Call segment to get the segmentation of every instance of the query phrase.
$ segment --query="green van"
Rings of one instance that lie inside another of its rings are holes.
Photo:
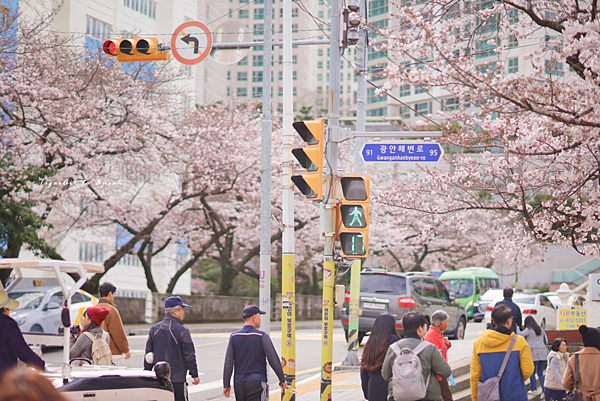
[[[457,270],[444,272],[439,278],[449,291],[455,293],[456,297],[456,301],[460,302],[465,308],[468,318],[472,319],[474,314],[474,310],[473,306],[480,296],[490,289],[495,289],[500,288],[499,276],[489,268],[479,267],[468,267]]]

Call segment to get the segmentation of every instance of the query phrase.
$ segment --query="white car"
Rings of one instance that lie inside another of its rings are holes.
[[[556,329],[557,321],[557,310],[545,294],[514,293],[512,299],[521,310],[523,322],[527,316],[533,316],[538,324],[545,329]],[[505,298],[501,295],[493,300],[487,307],[484,319],[485,323],[491,323],[491,314],[495,304]]]
[[[567,303],[571,309],[583,309],[583,302],[586,301],[586,296],[579,294],[574,294],[569,297]],[[558,309],[561,303],[560,298],[556,292],[547,292],[544,293],[553,304],[556,309]]]

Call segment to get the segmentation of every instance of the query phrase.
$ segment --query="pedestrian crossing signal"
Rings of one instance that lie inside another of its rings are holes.
[[[364,258],[368,257],[368,236],[369,214],[370,190],[370,177],[366,175],[346,175],[341,178],[342,193],[343,195],[342,201],[338,204],[336,214],[336,239],[340,240],[342,257],[355,258],[357,257]]]

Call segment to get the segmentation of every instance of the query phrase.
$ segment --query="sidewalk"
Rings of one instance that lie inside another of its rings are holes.
[[[240,318],[240,322],[208,323],[184,323],[191,333],[230,333],[240,329],[244,325]],[[152,324],[125,324],[124,328],[127,335],[148,335],[150,327],[152,327]],[[310,321],[296,321],[296,330],[322,329],[322,324],[321,320],[314,320]],[[271,321],[271,332],[281,332],[281,321]],[[341,328],[342,326],[341,322],[338,318],[333,324],[334,328]]]

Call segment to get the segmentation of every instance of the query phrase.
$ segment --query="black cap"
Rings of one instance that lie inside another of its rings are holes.
[[[581,325],[578,330],[582,337],[582,341],[585,347],[590,347],[592,346],[600,349],[600,333],[597,329],[589,327],[585,325]]]
[[[243,311],[243,319],[246,319],[251,317],[259,313],[264,315],[266,312],[260,310],[258,306],[254,305],[250,305],[246,307],[245,307]]]

